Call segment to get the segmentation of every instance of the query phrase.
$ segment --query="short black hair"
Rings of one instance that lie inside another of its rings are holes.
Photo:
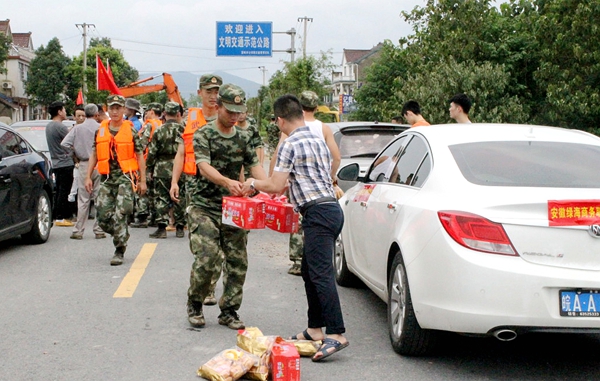
[[[393,115],[392,120],[394,120],[398,121],[402,120],[402,116],[398,115],[394,116]]]
[[[465,114],[468,114],[470,110],[472,105],[472,101],[470,99],[466,94],[462,93],[458,93],[453,96],[449,101],[449,103],[454,103],[460,106]]]
[[[405,103],[404,104],[402,110],[402,116],[406,116],[407,111],[411,111],[412,113],[416,115],[420,115],[421,113],[420,106],[418,102],[413,100],[410,100]]]
[[[282,96],[281,96],[274,102],[273,107],[275,117],[279,117],[284,119],[288,121],[299,120],[304,118],[302,105],[297,97],[291,94],[287,94]]]
[[[48,107],[48,111],[52,119],[58,115],[58,112],[64,108],[64,103],[60,101],[54,101],[56,102],[52,102]]]

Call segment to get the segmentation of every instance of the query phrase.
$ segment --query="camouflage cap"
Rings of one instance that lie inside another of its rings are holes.
[[[302,106],[308,108],[316,108],[318,105],[319,101],[319,97],[315,92],[307,90],[308,91],[303,91],[300,95],[299,100]]]
[[[127,98],[125,101],[125,107],[139,112],[141,113],[140,103],[138,100],[131,98]]]
[[[112,94],[107,97],[107,101],[106,102],[109,107],[112,105],[117,104],[121,106],[125,106],[126,101],[124,97],[120,95]]]
[[[219,90],[219,98],[225,108],[230,111],[239,113],[246,112],[247,109],[246,104],[246,96],[244,91],[238,86],[231,84],[226,84],[221,86]]]
[[[206,74],[201,76],[199,85],[200,89],[204,89],[219,88],[223,83],[223,81],[221,77],[217,75],[210,74]]]
[[[169,115],[176,115],[180,110],[180,105],[176,102],[170,101],[166,103],[164,107],[164,112]]]
[[[157,113],[162,113],[163,111],[163,107],[160,103],[156,102],[152,102],[148,104],[147,108],[148,110],[152,110]]]

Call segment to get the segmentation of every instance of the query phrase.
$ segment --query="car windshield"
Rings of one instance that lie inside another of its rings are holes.
[[[45,133],[45,126],[24,126],[20,127],[16,126],[12,126],[12,128],[21,134],[36,150],[41,151],[48,151],[48,146]]]
[[[453,145],[449,148],[462,174],[469,182],[480,185],[495,186],[538,187],[583,188],[600,188],[600,172],[597,167],[600,160],[600,146],[557,142],[519,141],[507,141],[505,142],[481,142]]]
[[[386,131],[379,130],[375,131],[359,131],[343,132],[338,144],[342,158],[369,157],[373,158],[391,141],[393,137],[399,133],[395,131]]]

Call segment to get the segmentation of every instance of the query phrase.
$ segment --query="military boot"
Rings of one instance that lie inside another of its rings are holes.
[[[221,325],[225,325],[229,328],[233,330],[244,329],[245,327],[244,323],[240,320],[239,316],[234,310],[228,309],[222,311],[218,318],[218,323]]]
[[[176,237],[179,238],[183,238],[185,235],[184,230],[184,226],[182,225],[177,225],[176,228]]]
[[[125,247],[116,247],[114,255],[110,262],[110,266],[115,266],[122,265],[124,257]]]
[[[203,315],[202,308],[202,304],[198,302],[194,302],[188,301],[187,308],[188,317],[188,321],[192,327],[199,328],[204,327],[205,323],[205,319]]]
[[[203,302],[204,305],[208,305],[210,306],[215,305],[217,304],[217,300],[215,296],[215,291],[213,290],[214,291],[210,291],[208,295],[205,298]]]
[[[145,215],[139,215],[134,221],[128,225],[133,228],[147,228],[148,226],[147,216]]]
[[[158,224],[158,227],[156,231],[152,233],[149,234],[149,237],[152,238],[164,239],[167,238],[166,225],[164,224]]]

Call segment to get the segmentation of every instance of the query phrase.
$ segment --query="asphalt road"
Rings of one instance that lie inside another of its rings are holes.
[[[237,333],[217,323],[218,307],[205,307],[206,327],[196,331],[188,326],[185,308],[192,259],[186,238],[176,239],[171,231],[167,240],[152,240],[146,237],[153,229],[133,229],[124,266],[108,266],[113,251],[111,239],[94,240],[90,223],[83,241],[69,240],[70,228],[54,227],[48,243],[32,247],[17,240],[0,242],[0,354],[0,380],[197,380],[196,369],[222,350],[235,346]],[[444,335],[436,356],[420,358],[408,358],[397,355],[389,344],[386,325],[386,306],[367,289],[339,288],[350,347],[321,363],[312,363],[308,357],[301,360],[301,380],[575,380],[599,379],[597,354],[600,349],[600,335],[529,334],[507,343],[491,339],[473,338],[451,334]],[[288,275],[287,236],[267,230],[250,232],[249,241],[249,269],[240,316],[248,326],[256,326],[268,335],[288,336],[302,331],[306,325],[306,302],[301,278]],[[144,255],[149,261],[145,269],[131,265],[146,243],[158,245],[145,246]],[[129,297],[114,297],[124,282],[128,284]],[[141,277],[137,284],[125,279],[129,271]]]

